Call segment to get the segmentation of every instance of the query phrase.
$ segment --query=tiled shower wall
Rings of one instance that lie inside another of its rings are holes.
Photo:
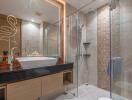
[[[79,83],[80,85],[86,83],[99,86],[101,88],[105,89],[109,89],[109,78],[107,74],[107,70],[109,58],[109,34],[110,30],[109,21],[109,8],[108,6],[104,6],[94,11],[92,11],[86,14],[79,12],[79,18],[78,16],[79,22],[79,26],[80,30],[79,31],[81,35],[79,35],[81,39],[79,46],[80,48],[80,54],[86,54],[84,53],[90,54],[90,56],[85,58],[86,57],[79,57]],[[67,12],[71,13],[70,14],[75,11],[75,8],[74,8],[69,5],[68,6]],[[76,18],[75,15],[71,19],[74,24],[72,22],[72,26],[70,30],[73,30],[73,27],[76,26],[75,19]],[[75,50],[76,52],[77,47],[71,50],[73,58],[71,60],[75,59],[76,55]],[[85,42],[90,42],[90,45],[86,48],[83,44]],[[70,36],[72,37],[71,40],[75,40],[77,38],[74,36]],[[72,35],[73,35],[73,31],[70,31]],[[76,68],[74,72],[75,74],[76,72]],[[78,66],[74,66],[75,68]],[[74,34],[76,34],[75,31]],[[70,27],[69,25],[68,27]],[[76,77],[76,74],[75,75]]]
[[[87,53],[90,54],[90,55],[91,56],[86,59],[87,63],[88,71],[88,77],[87,75],[88,79],[88,83],[93,85],[97,85],[97,77],[98,79],[97,72],[98,72],[97,67],[97,11],[93,11],[89,12],[86,16],[86,42],[90,42],[90,44],[87,48]]]
[[[79,83],[80,85],[86,83],[92,84],[93,85],[97,85],[97,12],[96,11],[86,14],[79,12],[78,21],[79,25],[77,26],[76,20],[77,16],[77,14],[72,15],[68,17],[67,24],[67,32],[69,38],[68,38],[68,46],[71,45],[68,49],[69,53],[70,53],[68,57],[72,59],[70,60],[75,62],[74,67],[74,83],[76,83],[77,71],[76,61],[77,49],[76,39],[77,37],[77,32],[76,30],[78,26],[79,36],[79,41],[80,55],[85,54],[87,53],[91,55],[90,57],[84,57],[80,56],[79,59]],[[76,9],[72,7],[69,5],[67,5],[67,14],[69,15],[73,13]],[[82,44],[85,42],[90,42],[90,46],[86,47]],[[69,39],[70,38],[71,36],[71,39]],[[71,56],[73,57],[70,57]]]

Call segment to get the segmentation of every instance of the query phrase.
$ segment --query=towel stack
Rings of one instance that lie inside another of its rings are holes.
[[[122,58],[120,57],[113,57],[111,60],[111,62],[109,62],[107,72],[110,78],[115,81],[116,80],[117,80],[121,77],[122,69]]]

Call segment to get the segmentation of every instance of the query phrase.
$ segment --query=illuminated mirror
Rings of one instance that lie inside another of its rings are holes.
[[[58,49],[60,45],[59,40],[60,42],[60,28],[59,17],[60,19],[59,12],[59,8],[53,5],[45,0],[1,0],[0,3],[0,55],[2,55],[4,51],[8,51],[11,55],[12,51],[15,52],[15,55],[20,56],[52,56],[57,57],[59,54],[59,49]]]

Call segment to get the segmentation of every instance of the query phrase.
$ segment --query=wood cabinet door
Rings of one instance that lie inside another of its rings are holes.
[[[43,77],[42,78],[42,96],[44,96],[45,97],[49,95],[50,97],[53,96],[53,95],[63,91],[63,73],[62,72],[60,73],[54,74]]]
[[[10,84],[7,85],[7,100],[38,100],[41,95],[41,79],[39,78],[35,78],[37,79],[33,79],[19,82]]]

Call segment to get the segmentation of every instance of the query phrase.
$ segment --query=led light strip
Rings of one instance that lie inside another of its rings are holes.
[[[63,17],[64,19],[64,25],[63,23],[64,27],[64,58],[63,58],[65,63],[66,59],[66,2],[63,0],[56,0],[59,2],[63,4],[64,9],[64,13]]]

